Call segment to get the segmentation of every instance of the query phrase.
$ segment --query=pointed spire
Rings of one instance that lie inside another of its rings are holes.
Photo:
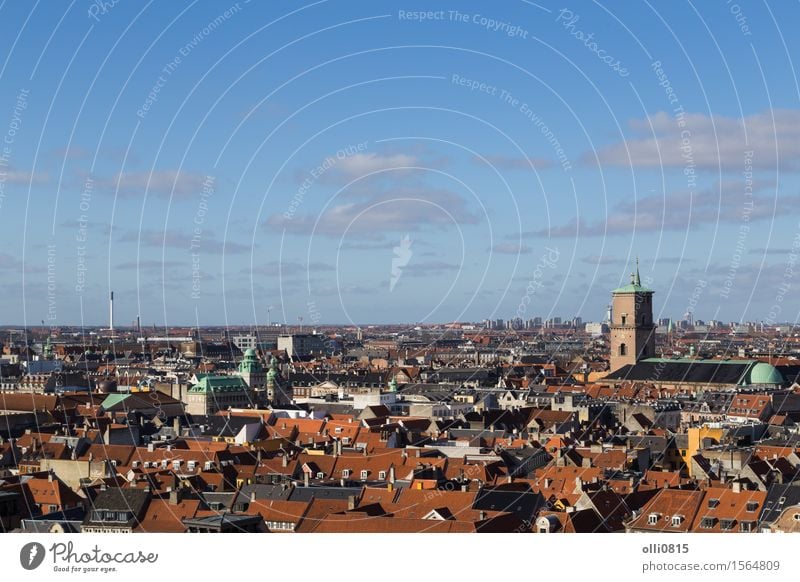
[[[641,286],[639,270],[639,259],[637,255],[636,262],[636,267],[634,273],[632,273],[632,284],[636,286]]]

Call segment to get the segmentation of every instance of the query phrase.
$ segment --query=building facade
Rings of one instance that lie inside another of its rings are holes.
[[[655,357],[655,326],[653,320],[653,308],[652,301],[653,291],[641,285],[637,260],[636,270],[631,277],[631,283],[612,292],[612,316],[610,328],[610,368],[612,372],[621,368],[626,365],[631,365],[642,359]]]

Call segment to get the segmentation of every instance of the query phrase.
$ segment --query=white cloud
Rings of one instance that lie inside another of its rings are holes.
[[[715,169],[720,165],[724,168],[742,171],[745,165],[745,151],[754,151],[752,159],[753,168],[771,170],[778,168],[796,170],[800,169],[800,111],[775,109],[740,118],[694,113],[684,115],[685,126],[681,127],[674,116],[662,111],[643,119],[637,119],[629,122],[635,136],[622,142],[600,148],[597,153],[601,163],[610,165],[652,167],[686,167],[691,160],[698,168]],[[590,161],[594,159],[594,155],[586,154],[585,160]]]
[[[344,158],[338,161],[337,167],[353,178],[362,176],[376,171],[414,166],[418,164],[418,160],[413,156],[405,154],[380,154],[371,152],[355,154]]]
[[[152,172],[131,172],[119,173],[110,178],[97,181],[97,187],[114,192],[118,191],[120,196],[127,197],[144,196],[146,191],[149,196],[155,196],[163,198],[187,199],[200,196],[206,181],[211,179],[206,175],[174,170],[159,170]]]
[[[516,255],[520,254],[528,254],[531,252],[531,248],[525,244],[513,243],[498,243],[493,246],[492,249],[495,253]]]

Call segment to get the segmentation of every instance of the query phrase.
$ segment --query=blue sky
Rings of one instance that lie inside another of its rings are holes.
[[[118,324],[140,317],[144,325],[235,324],[277,321],[316,323],[382,323],[546,316],[602,318],[610,289],[627,280],[635,256],[640,256],[642,277],[656,290],[657,315],[678,318],[691,308],[699,319],[797,321],[795,254],[799,247],[800,94],[795,67],[799,42],[786,25],[798,19],[797,5],[701,3],[365,2],[76,2],[59,4],[7,2],[0,5],[0,148],[0,219],[3,229],[1,322],[12,324],[99,324],[107,322],[106,296],[115,290]]]

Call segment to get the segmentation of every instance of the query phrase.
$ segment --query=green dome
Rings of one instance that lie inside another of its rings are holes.
[[[257,354],[256,353],[255,349],[251,348],[248,348],[244,353],[244,357],[256,357]]]
[[[784,384],[784,378],[778,369],[768,363],[762,362],[758,362],[751,369],[749,381],[750,384]]]

